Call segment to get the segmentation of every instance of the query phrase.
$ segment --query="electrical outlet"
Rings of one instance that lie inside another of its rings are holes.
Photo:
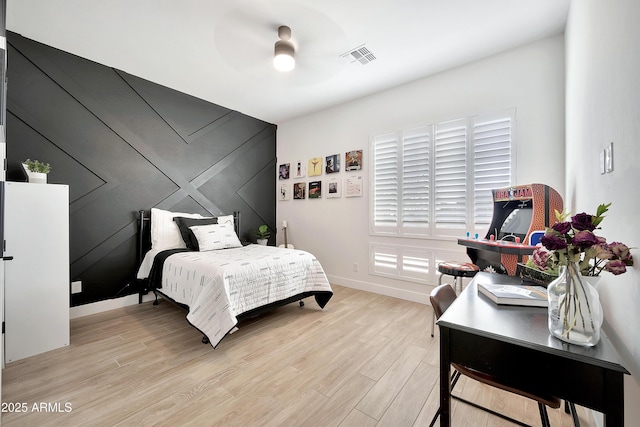
[[[81,293],[82,291],[82,282],[80,281],[73,281],[75,282],[71,282],[71,293],[74,294]]]
[[[358,272],[359,270],[359,265],[356,263],[354,263],[353,266],[353,270],[354,272]]]

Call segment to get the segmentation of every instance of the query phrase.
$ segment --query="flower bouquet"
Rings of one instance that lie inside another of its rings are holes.
[[[602,204],[597,207],[596,215],[581,213],[574,215],[568,220],[569,214],[556,212],[557,222],[549,228],[541,239],[542,247],[536,249],[526,265],[557,277],[548,287],[549,303],[549,329],[557,337],[568,342],[588,346],[595,345],[598,341],[603,315],[597,292],[588,282],[589,277],[598,276],[603,270],[618,275],[626,272],[626,267],[633,265],[633,259],[628,246],[619,242],[607,243],[606,239],[594,233],[602,221],[611,204]]]

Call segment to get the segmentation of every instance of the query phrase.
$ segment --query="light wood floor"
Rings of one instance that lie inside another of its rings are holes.
[[[7,426],[132,426],[136,425],[259,426],[427,426],[436,410],[438,398],[438,336],[430,338],[431,310],[429,306],[341,287],[334,286],[335,296],[322,311],[312,299],[307,299],[305,308],[292,304],[241,326],[239,331],[225,338],[216,349],[201,343],[199,333],[186,323],[184,311],[166,302],[155,307],[148,303],[71,320],[71,346],[8,364],[3,372],[2,402],[27,403],[27,413],[2,413],[2,425]],[[468,380],[461,380],[455,388],[458,393],[533,425],[540,425],[536,403]],[[453,401],[453,426],[495,426],[512,425],[467,405]],[[550,410],[552,426],[571,426],[570,417],[560,410]],[[46,403],[54,410],[57,403],[61,412],[33,412],[33,403]],[[587,411],[579,407],[582,426],[589,426]]]

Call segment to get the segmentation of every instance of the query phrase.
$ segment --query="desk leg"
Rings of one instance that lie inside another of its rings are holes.
[[[608,427],[616,426],[623,427],[624,425],[624,395],[623,374],[619,372],[610,372],[605,372],[604,385],[604,397],[605,401],[604,420],[604,425]]]
[[[450,361],[450,332],[449,328],[440,326],[440,427],[449,427],[451,424],[451,384]]]

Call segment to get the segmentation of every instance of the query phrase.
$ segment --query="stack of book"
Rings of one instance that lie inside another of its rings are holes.
[[[548,307],[547,294],[547,290],[544,286],[522,285],[494,284],[481,283],[478,283],[478,292],[486,296],[497,304],[504,305],[514,305],[529,306]]]

